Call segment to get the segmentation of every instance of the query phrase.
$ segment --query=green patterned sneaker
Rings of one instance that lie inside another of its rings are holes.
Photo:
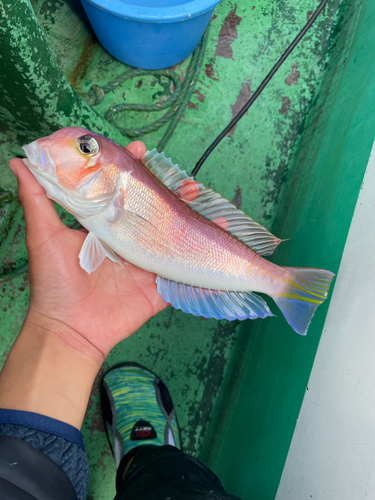
[[[147,369],[136,363],[124,363],[110,370],[103,378],[101,389],[101,399],[103,415],[108,439],[118,468],[123,456],[134,448],[143,445],[171,445],[181,449],[180,433],[177,418],[171,397],[167,388],[160,378]]]

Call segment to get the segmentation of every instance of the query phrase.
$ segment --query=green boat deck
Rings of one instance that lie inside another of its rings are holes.
[[[375,5],[368,0],[332,1],[250,110],[210,156],[196,178],[217,191],[285,241],[271,259],[282,265],[321,267],[337,272],[373,140],[374,117],[365,112],[374,106],[374,70],[367,65],[368,48],[374,29],[370,19],[375,13]],[[98,396],[99,381],[106,369],[122,361],[137,361],[160,375],[170,389],[178,414],[185,450],[214,469],[228,490],[246,500],[274,500],[329,305],[322,305],[315,316],[307,337],[298,336],[286,323],[274,302],[267,300],[277,318],[238,323],[194,317],[170,308],[149,321],[142,329],[112,350],[96,380],[82,431],[90,465],[90,500],[110,500],[115,494],[115,466],[104,432]],[[97,42],[79,1],[64,0],[0,0],[0,89],[0,162],[1,188],[16,195],[16,182],[7,167],[7,160],[21,153],[20,146],[65,126],[83,126],[103,134],[124,145],[131,141],[103,118],[107,110],[116,103],[129,102],[146,104],[162,102],[171,95],[170,81],[164,77],[142,76],[128,81],[106,96],[102,104],[90,108],[81,96],[95,84],[104,85],[129,69],[111,57]],[[224,1],[218,6],[212,20],[204,62],[190,102],[164,152],[189,173],[206,148],[245,103],[318,5],[317,1],[280,0]],[[29,296],[28,277],[27,272],[0,284],[0,357],[4,361],[26,315]],[[16,197],[9,196],[0,206],[0,267],[3,274],[27,263],[22,212]],[[127,112],[118,120],[123,126],[134,127],[151,123],[163,113]],[[156,146],[167,126],[142,138],[149,150]],[[173,69],[184,78],[189,59]],[[61,212],[67,223],[72,218]]]

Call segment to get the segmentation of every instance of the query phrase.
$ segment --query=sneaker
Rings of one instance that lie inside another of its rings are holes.
[[[172,445],[181,450],[181,444],[180,431],[174,407],[169,391],[161,379],[152,372],[137,363],[123,363],[110,370],[103,378],[101,389],[101,401],[103,414],[108,440],[114,456],[117,469],[125,454],[134,448],[143,445]]]

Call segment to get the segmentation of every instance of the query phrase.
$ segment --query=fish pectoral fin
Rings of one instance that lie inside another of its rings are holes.
[[[116,255],[108,246],[103,243],[91,232],[89,232],[84,242],[79,255],[79,260],[81,268],[85,270],[89,274],[97,269],[107,256],[111,260],[116,263],[121,264],[121,263]]]
[[[145,153],[142,159],[143,164],[170,190],[176,194],[182,201],[199,214],[215,223],[230,233],[255,251],[260,255],[265,256],[271,255],[282,240],[271,234],[268,230],[248,216],[241,210],[214,190],[205,187],[203,183],[199,183],[190,177],[162,153],[155,149]]]
[[[190,313],[196,316],[202,316],[206,318],[225,319],[232,321],[237,319],[240,320],[262,318],[273,315],[265,301],[259,296],[250,292],[241,292],[214,290],[178,283],[158,276],[156,280],[158,292],[160,293],[164,301],[171,304],[175,309],[180,309],[186,313]]]
[[[122,264],[115,252],[111,249],[104,243],[100,241],[100,242],[104,249],[106,253],[106,256],[113,262],[118,264],[122,266]]]

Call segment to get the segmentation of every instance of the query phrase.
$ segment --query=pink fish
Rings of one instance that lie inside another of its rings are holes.
[[[261,292],[272,297],[293,329],[300,334],[305,334],[317,307],[326,299],[334,273],[320,269],[282,267],[268,261],[262,256],[270,255],[281,241],[214,191],[193,180],[156,150],[146,153],[140,161],[123,147],[97,134],[83,128],[69,127],[37,140],[24,147],[28,158],[25,163],[45,190],[48,196],[74,215],[89,232],[79,255],[80,265],[89,273],[94,272],[106,257],[121,265],[117,255],[144,269],[157,274],[157,288],[165,301],[187,313],[208,318],[235,320],[262,318],[273,316],[266,302],[253,292]]]

